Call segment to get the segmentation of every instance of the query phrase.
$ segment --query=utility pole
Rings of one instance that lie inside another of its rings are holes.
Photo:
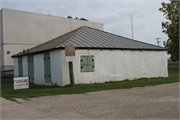
[[[133,25],[132,18],[132,14],[131,16],[131,24],[132,36],[132,40],[133,38]]]
[[[157,44],[159,47],[159,43],[162,41],[158,40],[162,38],[155,38],[156,41],[157,39]]]

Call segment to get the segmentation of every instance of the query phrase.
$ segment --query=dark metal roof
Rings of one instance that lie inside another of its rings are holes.
[[[67,45],[74,45],[76,48],[81,49],[115,49],[134,50],[156,50],[160,51],[167,50],[166,48],[146,43],[131,39],[120,36],[110,33],[100,30],[85,26],[79,28],[67,33],[63,35],[53,39],[49,41],[39,45],[30,49],[29,50],[28,54],[46,51],[48,50],[55,49],[64,48],[66,44]],[[21,52],[19,53],[12,56],[13,57],[15,57],[24,55],[26,55]],[[27,54],[27,50],[25,53]]]

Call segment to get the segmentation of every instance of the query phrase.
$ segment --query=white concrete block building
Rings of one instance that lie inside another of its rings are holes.
[[[59,17],[50,15],[46,15],[15,10],[5,9],[4,8],[0,10],[0,41],[1,47],[0,45],[1,55],[1,64],[2,66],[13,65],[13,59],[10,57],[13,55],[24,49],[28,49],[52,39],[71,31],[85,25],[86,26],[92,27],[98,29],[103,30],[103,25],[102,23],[98,23],[80,20],[71,19],[67,18]]]
[[[72,61],[73,65],[74,80],[75,84],[102,83],[108,81],[119,81],[123,80],[128,79],[132,80],[140,78],[163,77],[168,77],[167,64],[167,49],[165,48],[134,40],[123,37],[100,30],[85,26],[83,26],[56,38],[23,52],[13,55],[14,63],[15,77],[22,76],[30,76],[30,82],[37,84],[52,85],[56,84],[62,86],[70,84],[70,71],[68,63],[70,61]],[[66,45],[74,45],[76,49],[75,50],[75,56],[71,57],[66,57],[64,49]]]

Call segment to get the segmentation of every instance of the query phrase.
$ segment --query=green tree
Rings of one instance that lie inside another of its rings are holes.
[[[87,21],[89,20],[84,18],[85,17],[80,18],[76,17],[74,19]],[[72,19],[73,17],[69,15],[66,17]]]
[[[72,16],[68,15],[68,17],[66,17],[72,19]]]
[[[89,21],[83,17],[81,18],[80,19],[80,20]]]
[[[73,18],[76,19],[78,19],[78,17]]]
[[[165,18],[169,21],[163,22],[162,23],[162,30],[163,28],[162,32],[166,34],[168,36],[168,40],[163,42],[163,43],[166,49],[167,47],[168,49],[168,54],[170,54],[173,61],[177,60],[178,57],[179,59],[179,1],[170,1],[170,3],[166,3],[162,2],[162,4],[161,2],[162,8],[159,8],[159,11],[163,12],[163,16],[165,16]]]

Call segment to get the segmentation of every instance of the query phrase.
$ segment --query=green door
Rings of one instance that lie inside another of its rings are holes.
[[[32,83],[34,83],[34,66],[33,59],[33,55],[28,55],[28,71],[29,81]]]
[[[73,63],[71,62],[69,62],[69,70],[70,82],[71,86],[74,87],[75,85],[74,80],[73,67]]]
[[[44,74],[45,78],[45,83],[51,83],[51,70],[50,57],[50,52],[45,52],[44,55],[44,70],[45,76]]]
[[[22,57],[18,57],[18,67],[19,73],[19,77],[22,77],[23,75],[22,62]]]

